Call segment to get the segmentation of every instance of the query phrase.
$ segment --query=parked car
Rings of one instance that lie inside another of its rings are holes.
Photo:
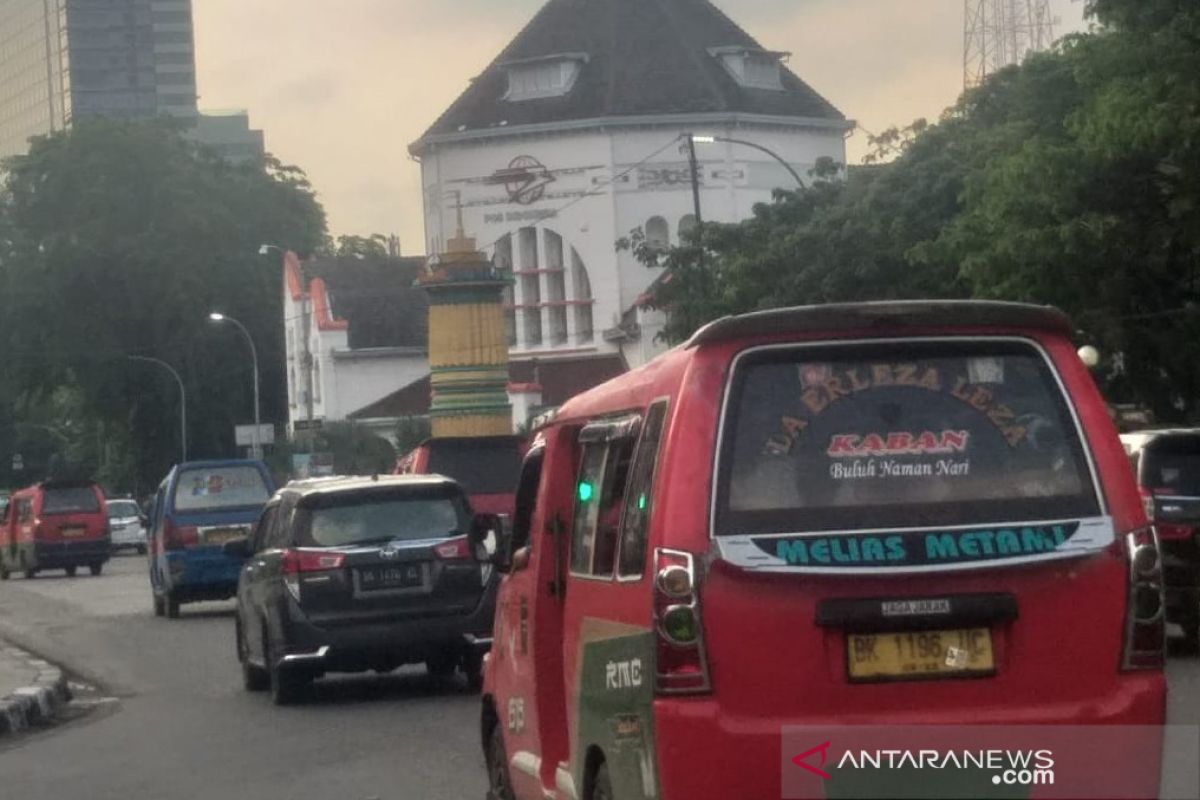
[[[0,579],[7,579],[12,572],[22,572],[26,578],[34,578],[38,572],[63,568],[68,576],[74,576],[79,567],[86,566],[93,576],[99,575],[110,554],[110,534],[104,494],[96,484],[86,481],[44,481],[13,493],[0,521]]]
[[[1181,625],[1188,648],[1200,651],[1200,429],[1180,429],[1136,432],[1122,435],[1122,440],[1133,465],[1147,514],[1154,523],[1163,553],[1166,590],[1166,612],[1168,621]]]
[[[233,540],[224,546],[229,558],[248,559],[239,579],[236,624],[237,653],[247,690],[269,689],[276,704],[295,701],[312,680],[328,672],[389,671],[405,663],[424,662],[432,675],[445,678],[462,669],[471,685],[478,686],[482,657],[490,643],[495,591],[494,572],[482,568],[487,556],[482,541],[499,520],[491,515],[473,516],[463,490],[454,481],[441,476],[323,478],[291,483],[279,491],[265,508],[250,537]]]
[[[856,794],[842,768],[827,785],[816,771],[791,767],[823,739],[812,766],[833,763],[867,739],[877,749],[939,735],[942,750],[980,745],[963,726],[1088,724],[1096,734],[1055,739],[1055,790],[1073,796],[1158,797],[1165,704],[1161,558],[1106,404],[1071,341],[1074,329],[1064,315],[1050,308],[985,302],[890,302],[772,310],[715,321],[653,362],[571,399],[532,438],[518,485],[513,530],[501,537],[495,566],[502,571],[492,651],[486,660],[481,723],[492,798],[757,798],[797,796],[991,796],[992,777],[948,769],[885,772],[889,787]],[[1104,735],[1130,737],[1116,752],[1138,752],[1136,760],[1095,756]],[[1031,740],[1005,736],[982,746],[1028,748]],[[905,731],[881,743],[865,722]],[[815,732],[791,742],[788,725]],[[1088,773],[1065,767],[1068,749]]]
[[[525,443],[524,436],[509,436],[461,437],[441,437],[428,439],[397,461],[395,474],[435,474],[447,476],[456,481],[467,494],[474,512],[512,516],[515,490]]]
[[[111,534],[112,552],[116,553],[124,549],[133,549],[140,554],[145,554],[147,550],[147,519],[135,501],[128,499],[108,499],[107,504],[107,512]]]
[[[178,618],[181,604],[233,598],[236,594],[238,578],[244,559],[224,552],[221,547],[230,540],[246,536],[274,490],[272,479],[264,464],[256,460],[189,461],[175,466],[161,483],[154,498],[149,540],[149,571],[155,615]]]

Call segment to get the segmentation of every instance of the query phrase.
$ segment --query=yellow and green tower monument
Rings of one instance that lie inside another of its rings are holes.
[[[475,240],[464,233],[460,206],[456,236],[450,239],[445,252],[430,259],[428,272],[418,279],[418,284],[429,294],[429,354],[432,393],[430,413],[433,437],[469,437],[512,434],[512,407],[507,392],[509,378],[507,340],[501,294],[509,281],[499,275],[485,254],[477,250]]]

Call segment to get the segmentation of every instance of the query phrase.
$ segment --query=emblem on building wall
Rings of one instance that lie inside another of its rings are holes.
[[[488,183],[495,185],[503,185],[508,195],[510,201],[522,205],[531,205],[544,198],[546,187],[556,180],[553,174],[540,162],[532,156],[518,156],[512,160],[507,168],[499,170],[488,179]]]

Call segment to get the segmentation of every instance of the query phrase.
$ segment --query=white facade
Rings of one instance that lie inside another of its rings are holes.
[[[845,163],[845,121],[719,115],[652,119],[581,121],[436,136],[425,139],[422,165],[428,252],[439,252],[454,231],[458,202],[462,204],[465,229],[503,266],[513,268],[514,287],[510,301],[510,353],[513,358],[622,351],[631,367],[638,366],[666,348],[654,338],[662,326],[659,314],[637,309],[638,300],[658,275],[615,245],[637,227],[677,244],[681,230],[695,219],[685,132],[751,141],[780,155],[803,177],[824,156]],[[736,222],[751,217],[755,204],[771,201],[774,188],[795,188],[795,179],[771,156],[740,144],[697,144],[702,215],[705,222]]]
[[[302,291],[298,260],[293,253],[285,255],[284,310],[290,433],[309,424],[344,421],[352,414],[386,397],[401,388],[421,379],[429,373],[427,351],[417,348],[376,348],[352,350],[349,345],[349,331],[347,323],[332,316],[324,282],[313,280],[307,289]],[[365,420],[365,424],[388,438],[393,438],[395,420]]]

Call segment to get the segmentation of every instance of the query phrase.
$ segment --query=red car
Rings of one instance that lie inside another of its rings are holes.
[[[14,493],[0,520],[0,579],[7,579],[12,572],[23,572],[28,579],[47,569],[65,569],[67,576],[74,576],[79,567],[86,566],[93,575],[99,575],[110,555],[111,539],[104,494],[98,486],[90,482],[46,481]]]
[[[453,478],[466,492],[473,511],[479,513],[511,516],[517,479],[524,450],[525,438],[513,436],[462,437],[442,437],[429,439],[398,460],[394,474],[437,474]]]
[[[997,788],[1036,797],[1157,797],[1165,710],[1163,592],[1160,554],[1118,435],[1060,311],[1044,307],[984,302],[895,302],[782,309],[717,320],[656,361],[570,400],[533,436],[518,485],[513,530],[501,539],[496,561],[503,576],[483,693],[482,738],[495,798],[660,798],[672,800],[825,796],[993,796]],[[906,753],[913,763],[888,764],[883,753]]]

